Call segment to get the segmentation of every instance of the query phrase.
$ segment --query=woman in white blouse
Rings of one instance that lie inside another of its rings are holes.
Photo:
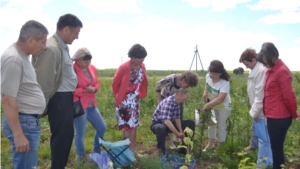
[[[251,135],[255,135],[255,130],[260,130],[265,137],[258,136],[258,151],[257,168],[261,168],[262,163],[266,168],[273,164],[272,154],[270,142],[269,137],[265,123],[265,118],[263,112],[264,87],[265,83],[266,71],[268,70],[264,67],[262,63],[258,62],[257,55],[254,49],[246,49],[241,55],[239,61],[244,64],[248,68],[252,71],[249,73],[247,87],[247,91],[249,99],[251,106],[249,113],[253,120],[253,131]],[[260,128],[255,125],[261,121],[264,125]],[[256,136],[252,136],[253,139]],[[264,138],[268,138],[265,141]],[[250,143],[251,145],[251,140]]]
[[[229,92],[230,91],[229,76],[224,67],[221,61],[217,60],[212,60],[209,67],[209,72],[206,76],[206,85],[204,89],[203,97],[205,104],[202,111],[204,114],[204,110],[213,106],[213,109],[217,120],[217,124],[209,125],[208,128],[208,143],[203,151],[206,152],[208,148],[213,148],[215,147],[214,143],[216,139],[216,129],[218,129],[218,137],[216,146],[218,146],[222,143],[225,142],[227,133],[226,132],[227,127],[226,122],[227,118],[230,116],[231,110],[231,100]]]

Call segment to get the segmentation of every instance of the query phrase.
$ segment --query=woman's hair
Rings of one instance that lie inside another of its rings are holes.
[[[199,79],[197,74],[193,72],[189,71],[183,73],[179,76],[179,80],[183,80],[184,82],[188,84],[189,87],[196,87],[198,83]]]
[[[267,42],[263,44],[261,50],[258,55],[258,59],[259,57],[260,59],[264,65],[268,65],[268,66],[272,67],[276,64],[273,62],[273,58],[274,58],[278,59],[279,55],[279,53],[277,49],[274,44],[270,42]]]
[[[257,54],[255,50],[251,48],[247,48],[241,55],[239,61],[241,63],[245,60],[249,62],[252,62],[253,57],[256,61],[257,59]]]
[[[147,56],[147,52],[145,48],[139,44],[134,44],[130,49],[128,53],[128,57],[133,58],[131,57],[140,58],[145,58]]]
[[[230,77],[226,70],[225,70],[222,62],[218,60],[214,60],[210,62],[210,65],[208,70],[210,71],[208,72],[220,73],[221,73],[221,74],[220,78],[225,80],[228,81],[229,81],[229,77]]]

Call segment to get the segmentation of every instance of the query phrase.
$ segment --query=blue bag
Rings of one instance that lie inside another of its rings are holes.
[[[115,142],[111,142],[103,140],[104,139],[99,138],[99,142],[101,145],[102,146],[106,147],[105,149],[113,163],[113,167],[115,168],[124,167],[128,167],[134,164],[135,160],[135,157],[133,153],[129,148],[130,142],[129,138],[127,138],[123,140]]]
[[[89,156],[91,160],[92,161],[96,163],[100,169],[113,169],[113,167],[109,164],[111,161],[110,157],[108,156],[107,152],[103,151],[101,151],[101,154],[97,153],[93,153],[89,155]]]
[[[263,117],[259,117],[258,120],[259,118],[259,122],[256,122],[254,123],[255,127],[255,135],[260,139],[266,142],[269,142],[269,139],[267,127],[265,124],[265,121]]]

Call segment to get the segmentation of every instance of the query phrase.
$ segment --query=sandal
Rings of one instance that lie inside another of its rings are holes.
[[[210,146],[207,146],[201,151],[206,152],[210,149],[215,148],[215,145],[214,144]]]

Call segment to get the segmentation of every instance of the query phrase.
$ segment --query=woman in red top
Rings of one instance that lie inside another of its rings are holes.
[[[147,89],[148,83],[145,66],[143,63],[144,60],[147,55],[145,48],[139,44],[134,44],[131,48],[128,53],[128,55],[131,59],[120,66],[114,76],[112,83],[112,89],[114,94],[115,100],[116,112],[118,125],[118,129],[123,131],[123,137],[128,137],[131,143],[130,146],[130,150],[135,153],[136,149],[136,129],[139,125],[140,119],[140,98],[145,98],[147,94]]]
[[[79,98],[85,113],[85,114],[81,116],[76,118],[73,120],[76,132],[75,137],[75,141],[76,151],[79,159],[84,159],[86,155],[84,145],[84,139],[86,131],[86,122],[89,121],[96,130],[94,137],[94,146],[93,153],[100,153],[99,137],[103,138],[106,130],[106,125],[97,107],[96,99],[95,94],[100,90],[100,84],[98,80],[97,71],[95,67],[91,63],[92,56],[87,48],[81,48],[76,51],[73,57],[74,62],[74,68],[77,75],[78,80],[78,84],[76,89],[74,93],[74,102],[78,101]]]
[[[266,81],[264,89],[265,96],[263,102],[263,109],[265,117],[267,117],[267,124],[271,145],[272,152],[273,156],[273,169],[281,169],[280,165],[285,164],[283,148],[285,138],[287,131],[291,124],[293,119],[298,119],[297,106],[296,96],[292,88],[292,75],[289,69],[282,61],[279,57],[279,53],[277,49],[273,43],[267,42],[262,45],[260,53],[258,54],[259,60],[262,60],[264,65],[268,68],[266,75]]]

